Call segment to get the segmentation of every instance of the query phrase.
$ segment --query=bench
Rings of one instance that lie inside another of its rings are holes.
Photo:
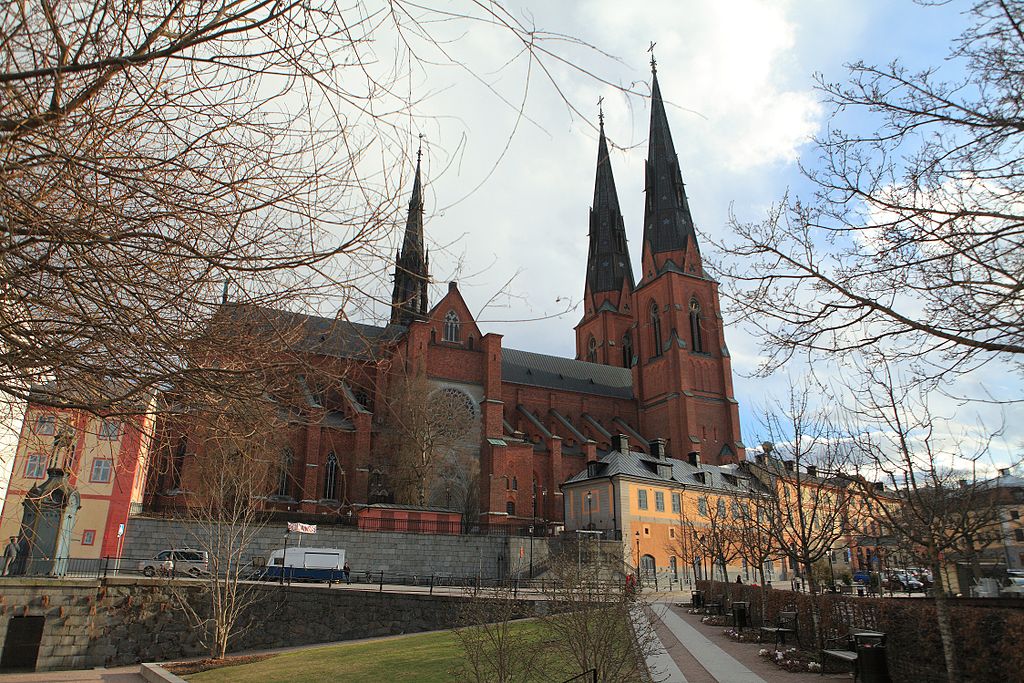
[[[846,638],[834,638],[825,640],[825,648],[821,653],[821,669],[820,674],[824,676],[826,658],[836,659],[852,665],[854,683],[858,680],[860,673],[860,659],[859,646],[884,646],[886,637],[884,633],[866,629],[852,628]],[[828,644],[833,644],[838,647],[830,648]],[[840,649],[838,645],[846,646]]]
[[[787,634],[795,635],[798,645],[800,644],[797,617],[798,613],[795,611],[785,611],[779,613],[778,617],[773,625],[767,625],[760,627],[762,639],[766,633],[773,635],[776,649],[778,649],[779,644],[785,645],[785,639]]]
[[[708,602],[704,604],[704,610],[706,614],[716,615],[720,616],[724,614],[724,604],[720,601],[716,601],[712,602]]]

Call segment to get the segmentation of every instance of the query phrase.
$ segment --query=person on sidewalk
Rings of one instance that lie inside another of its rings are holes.
[[[12,569],[18,555],[18,548],[17,537],[11,536],[8,543],[5,547],[3,556],[4,562],[2,575],[5,576],[11,575]]]

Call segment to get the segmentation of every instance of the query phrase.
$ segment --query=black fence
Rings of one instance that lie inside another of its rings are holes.
[[[515,596],[520,593],[539,595],[552,588],[552,580],[548,578],[529,579],[524,576],[503,576],[463,575],[447,573],[418,574],[365,568],[351,568],[347,574],[340,569],[328,571],[318,578],[299,578],[303,568],[284,567],[284,572],[277,566],[270,570],[262,563],[251,561],[220,572],[220,578],[232,578],[283,586],[315,584],[381,592],[417,592],[473,595],[498,590],[510,590]],[[5,580],[22,578],[64,580],[88,580],[126,578],[151,579],[157,581],[203,582],[212,580],[212,574],[199,563],[161,561],[153,558],[105,557],[101,558],[59,558],[55,561],[34,558],[22,567],[12,567],[12,572],[0,578],[0,588]],[[616,579],[593,582],[594,586],[613,592],[624,588],[624,584]]]

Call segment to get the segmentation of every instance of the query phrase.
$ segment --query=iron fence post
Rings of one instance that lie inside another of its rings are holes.
[[[384,574],[384,570],[380,570],[380,575],[379,592],[383,592]]]

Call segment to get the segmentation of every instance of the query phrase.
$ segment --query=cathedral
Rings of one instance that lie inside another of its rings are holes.
[[[479,443],[471,456],[479,462],[478,508],[482,524],[559,524],[564,515],[559,486],[616,447],[679,459],[725,465],[745,459],[716,282],[704,275],[699,246],[657,77],[653,68],[640,274],[634,274],[601,117],[593,202],[589,214],[589,249],[584,274],[583,316],[575,328],[576,358],[564,358],[504,347],[501,335],[480,330],[454,281],[440,301],[428,302],[429,264],[424,232],[422,184],[418,159],[404,236],[396,261],[390,322],[374,326],[279,311],[259,313],[302,330],[301,351],[346,368],[338,387],[315,387],[309,378],[301,424],[289,436],[280,479],[268,507],[314,515],[338,514],[354,505],[388,500],[387,472],[381,466],[380,410],[390,377],[397,371],[422,373],[432,388],[460,398],[479,427]],[[201,456],[183,432],[162,450],[169,461],[159,468],[150,501],[158,509],[187,487],[189,460]]]

